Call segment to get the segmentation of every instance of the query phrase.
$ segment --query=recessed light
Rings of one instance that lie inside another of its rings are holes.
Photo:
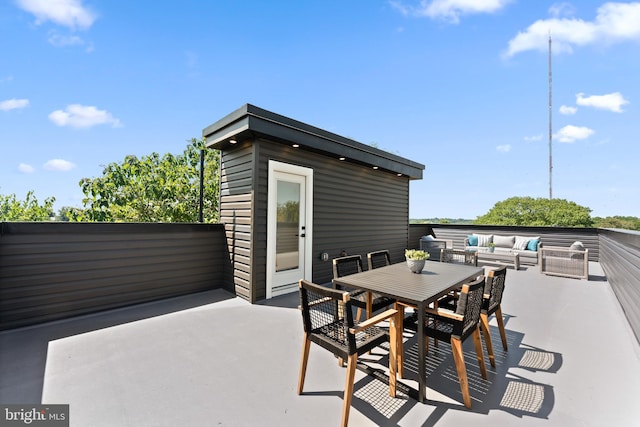
[[[293,144],[292,147],[295,148],[299,148],[299,144]]]
[[[229,140],[229,143],[232,144],[236,144],[237,142],[237,140],[233,138]]]
[[[379,169],[379,167],[377,166],[373,166],[374,171],[375,170]]]
[[[342,161],[346,160],[346,158],[344,157],[340,157],[339,160]]]

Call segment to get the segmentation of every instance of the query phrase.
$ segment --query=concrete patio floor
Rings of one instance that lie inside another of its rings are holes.
[[[296,395],[302,338],[302,326],[296,293],[252,305],[224,291],[218,290],[0,333],[0,404],[70,404],[71,426],[328,426],[339,425],[345,372],[328,352],[312,344],[304,395]],[[640,425],[640,347],[598,263],[591,263],[590,281],[543,276],[536,267],[526,266],[518,271],[508,270],[503,306],[510,350],[503,352],[494,318],[491,322],[497,365],[495,369],[488,367],[488,381],[480,378],[471,340],[465,343],[465,356],[474,408],[465,409],[448,343],[429,348],[427,371],[427,403],[421,404],[401,392],[396,399],[389,398],[386,384],[358,370],[350,419],[351,426],[569,426]],[[405,384],[415,385],[417,348],[415,338],[406,333]],[[383,348],[366,357],[370,365],[383,367],[388,359]]]

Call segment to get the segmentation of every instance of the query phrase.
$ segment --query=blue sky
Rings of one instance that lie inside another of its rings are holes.
[[[423,180],[410,182],[410,217],[474,218],[487,212],[495,203],[513,196],[549,197],[548,35],[553,38],[553,195],[591,208],[594,216],[627,215],[640,216],[639,154],[640,116],[640,2],[487,0],[416,0],[219,1],[9,0],[0,3],[0,194],[14,194],[22,200],[31,189],[40,200],[55,195],[57,206],[82,206],[81,178],[101,176],[103,164],[122,161],[127,154],[181,153],[191,137],[201,137],[201,130],[247,102],[427,165]]]

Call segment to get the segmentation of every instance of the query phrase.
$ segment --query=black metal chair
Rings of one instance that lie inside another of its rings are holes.
[[[370,319],[358,324],[353,319],[350,294],[348,292],[336,290],[314,284],[300,279],[299,284],[302,317],[304,328],[304,335],[301,364],[298,385],[298,394],[302,394],[303,390],[310,347],[311,341],[331,352],[339,358],[348,360],[342,415],[342,426],[347,426],[354,384],[354,377],[358,356],[368,352],[386,341],[390,341],[389,368],[389,391],[391,396],[395,397],[396,392],[397,334],[395,328],[390,328],[390,333],[373,325],[396,315],[397,311],[392,309],[384,312]]]
[[[350,293],[352,305],[357,307],[357,312],[356,319],[360,320],[363,310],[367,312],[367,319],[370,318],[372,313],[387,307],[394,303],[395,301],[376,293],[371,293],[372,303],[371,310],[368,312],[367,302],[367,291],[356,289],[350,289]],[[360,255],[350,255],[333,259],[333,279],[357,273],[362,272],[362,259]],[[340,289],[342,288],[334,283],[334,288]]]
[[[428,308],[425,313],[424,333],[427,337],[450,342],[465,406],[471,408],[471,400],[469,392],[467,376],[463,353],[462,344],[467,337],[472,336],[474,343],[477,358],[483,380],[487,378],[479,326],[480,315],[482,307],[484,287],[484,277],[480,277],[471,283],[463,285],[455,311],[441,308],[434,309]],[[406,318],[404,327],[417,332],[418,328],[418,316],[414,315]]]
[[[477,268],[478,262],[478,256],[477,252],[473,251],[468,251],[460,249],[442,248],[440,255],[440,261],[443,262],[454,263],[458,263],[476,266]]]

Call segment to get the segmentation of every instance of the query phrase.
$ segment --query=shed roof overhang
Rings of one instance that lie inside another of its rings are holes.
[[[299,148],[313,151],[336,158],[344,158],[349,161],[384,170],[413,179],[422,179],[422,173],[426,166],[376,148],[263,109],[250,104],[245,105],[204,129],[203,134],[208,148],[223,150],[232,148],[232,141],[241,142],[245,140],[263,137],[287,144],[298,144]]]

